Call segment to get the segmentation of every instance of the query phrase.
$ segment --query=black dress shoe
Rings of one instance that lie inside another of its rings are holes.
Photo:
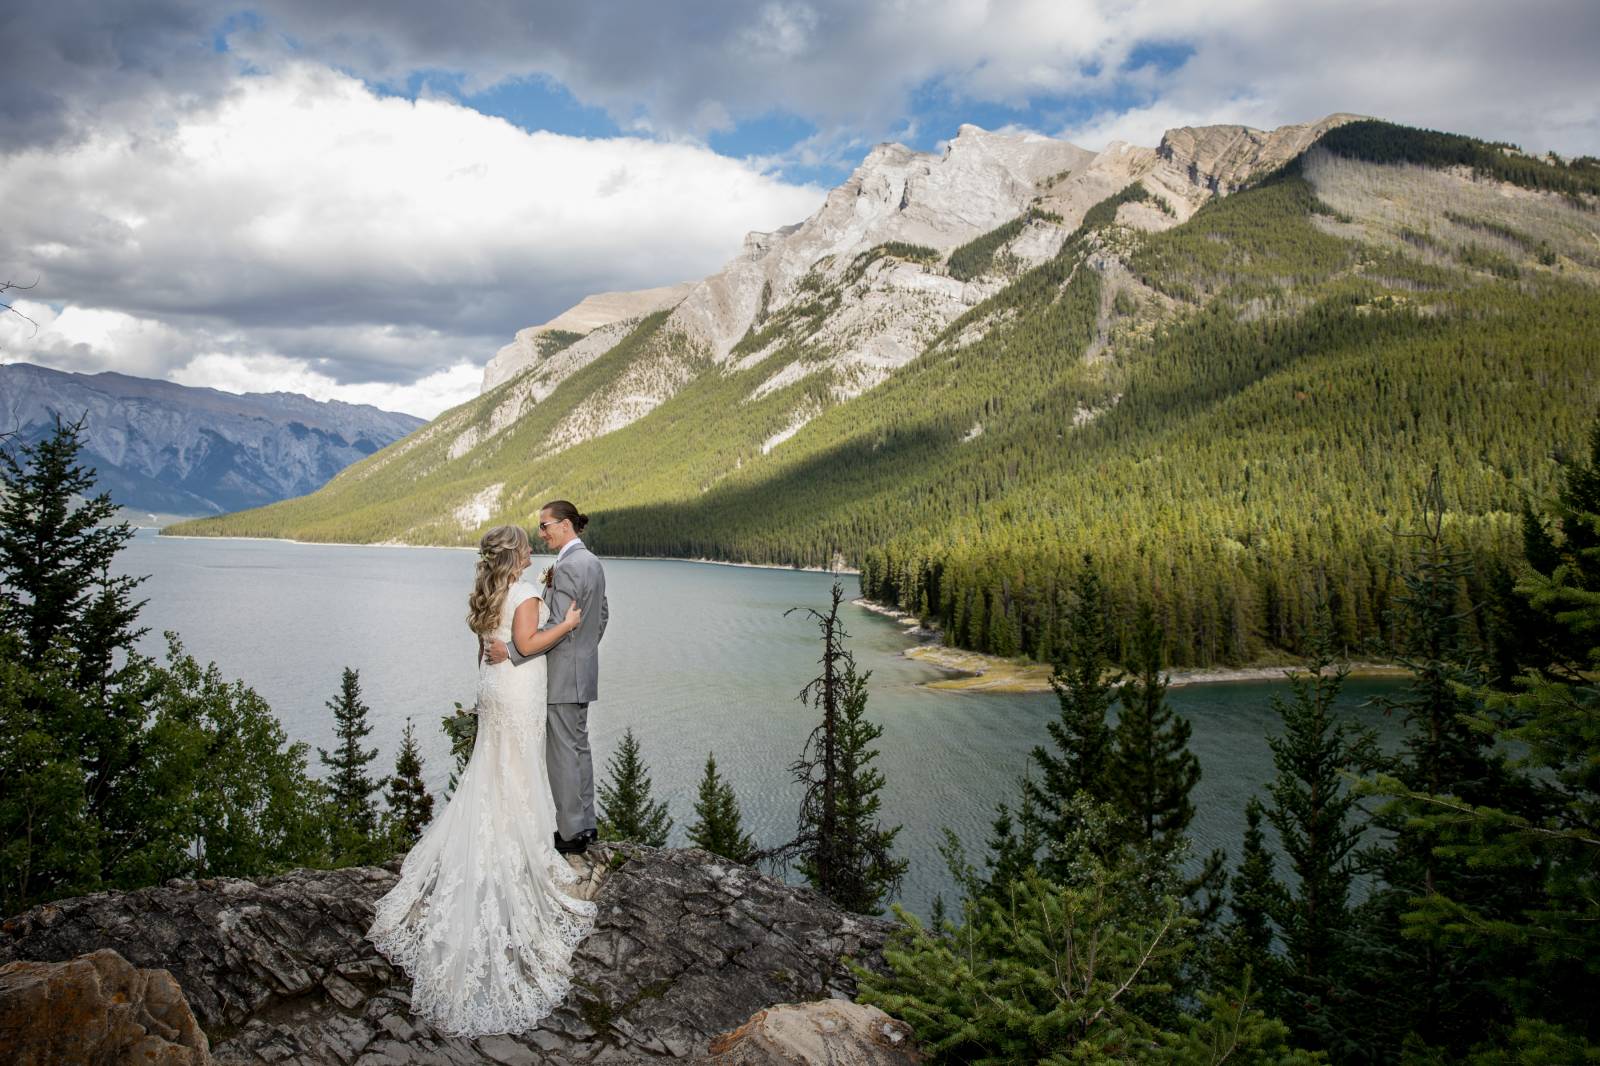
[[[577,854],[582,854],[586,851],[590,838],[585,833],[581,833],[571,840],[567,840],[556,833],[554,837],[554,847],[557,852],[564,855]]]

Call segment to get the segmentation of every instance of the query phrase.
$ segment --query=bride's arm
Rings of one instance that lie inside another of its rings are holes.
[[[518,606],[513,615],[512,642],[520,655],[531,657],[542,653],[565,638],[581,622],[581,610],[574,602],[562,620],[542,630],[538,626],[540,599],[536,597],[530,597]]]

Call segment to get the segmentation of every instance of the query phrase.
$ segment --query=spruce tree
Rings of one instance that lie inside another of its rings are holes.
[[[1436,840],[1435,857],[1491,879],[1498,878],[1514,891],[1485,893],[1472,879],[1448,877],[1402,916],[1408,933],[1460,960],[1504,960],[1483,978],[1511,1021],[1474,1050],[1485,1060],[1588,1062],[1600,1058],[1600,1023],[1592,1007],[1600,967],[1600,865],[1595,858],[1600,837],[1600,687],[1594,680],[1600,673],[1600,423],[1591,429],[1587,456],[1563,460],[1559,489],[1530,542],[1530,562],[1516,588],[1551,638],[1550,648],[1525,661],[1512,693],[1491,692],[1471,723],[1510,755],[1513,784],[1494,800],[1474,802],[1460,796],[1408,788],[1397,776],[1379,777],[1379,788],[1406,801],[1414,829]]]
[[[325,705],[333,712],[338,745],[332,753],[318,747],[320,762],[331,770],[327,810],[330,847],[336,864],[345,865],[369,860],[376,856],[378,814],[373,795],[386,784],[387,779],[372,780],[365,768],[378,756],[377,748],[363,749],[360,742],[373,730],[367,719],[370,710],[362,701],[358,671],[347,667],[343,670],[340,692]]]
[[[423,765],[415,736],[412,720],[408,717],[386,796],[386,836],[390,849],[408,850],[418,839],[433,817],[434,798],[427,789],[422,777]]]
[[[92,891],[102,886],[98,827],[88,807],[84,773],[77,753],[51,731],[56,714],[41,713],[41,708],[55,709],[78,698],[70,683],[71,665],[58,663],[54,654],[34,666],[26,661],[22,636],[0,627],[0,782],[0,913],[17,914],[41,900]]]
[[[1271,916],[1281,911],[1284,889],[1275,877],[1273,852],[1267,846],[1262,828],[1264,809],[1259,799],[1252,796],[1245,808],[1246,822],[1240,862],[1230,882],[1230,916],[1222,927],[1216,951],[1216,971],[1227,984],[1238,986],[1250,975],[1263,1000],[1269,1003],[1278,1001],[1280,960],[1273,949],[1275,936]]]
[[[1112,798],[1111,776],[1108,772],[1112,741],[1107,719],[1120,678],[1112,669],[1115,644],[1109,626],[1103,589],[1091,556],[1085,555],[1079,570],[1050,682],[1060,704],[1058,717],[1046,725],[1054,750],[1035,746],[1030,757],[1040,773],[1037,781],[1025,780],[1023,788],[1029,812],[1027,828],[1044,844],[1064,843],[1076,827],[1075,820],[1064,812],[1069,802],[1081,792],[1097,803]]]
[[[1427,808],[1410,795],[1450,796],[1470,806],[1505,803],[1511,782],[1489,732],[1475,727],[1486,677],[1458,603],[1458,590],[1470,571],[1463,553],[1446,539],[1444,500],[1436,468],[1424,494],[1421,528],[1407,537],[1414,549],[1395,601],[1390,656],[1410,673],[1398,695],[1378,698],[1377,704],[1404,722],[1407,735],[1401,752],[1384,765],[1391,796],[1372,820],[1384,838],[1363,857],[1366,869],[1376,875],[1377,886],[1359,911],[1365,959],[1361,988],[1414,988],[1411,997],[1372,994],[1364,1035],[1375,1048],[1394,1045],[1410,1034],[1451,1056],[1461,1056],[1494,1025],[1506,1023],[1490,990],[1494,978],[1520,971],[1524,959],[1443,949],[1405,917],[1430,895],[1442,894],[1496,913],[1504,908],[1493,900],[1534,891],[1528,878],[1473,868],[1442,848],[1441,834],[1420,816]]]
[[[1108,778],[1113,801],[1124,813],[1136,838],[1162,849],[1178,846],[1195,814],[1190,794],[1202,775],[1199,761],[1187,747],[1193,729],[1187,719],[1177,714],[1166,704],[1167,680],[1162,673],[1162,632],[1155,620],[1153,608],[1148,602],[1141,605],[1126,665],[1127,677],[1119,689],[1121,707],[1108,762]]]
[[[63,636],[86,657],[85,664],[108,662],[115,651],[129,647],[140,634],[131,627],[140,605],[132,602],[131,593],[145,578],[111,576],[111,562],[135,533],[129,523],[111,523],[117,510],[108,492],[93,494],[95,470],[81,462],[85,419],[67,423],[57,416],[53,433],[32,445],[8,441],[0,450],[0,624],[21,635],[25,662],[38,663],[54,640]]]
[[[756,850],[753,838],[743,832],[738,801],[731,785],[722,780],[718,772],[713,752],[708,754],[705,771],[694,808],[697,820],[688,829],[688,838],[694,846],[743,864],[751,861]]]
[[[135,625],[142,603],[132,597],[144,578],[116,575],[111,568],[117,554],[135,534],[127,523],[111,523],[117,509],[107,493],[94,494],[95,470],[83,463],[84,419],[69,423],[57,416],[51,434],[31,445],[9,438],[0,447],[0,627],[16,635],[11,646],[19,667],[34,675],[27,711],[28,725],[50,739],[51,749],[77,761],[85,814],[95,827],[93,848],[99,859],[98,879],[114,885],[139,881],[148,864],[170,871],[169,859],[154,860],[148,851],[157,832],[148,774],[170,772],[171,765],[157,768],[163,754],[146,736],[152,715],[154,683],[150,660],[134,647],[146,630]]]
[[[609,782],[601,785],[597,791],[601,809],[598,827],[601,839],[642,843],[654,847],[665,846],[672,824],[666,803],[653,801],[651,795],[652,784],[647,767],[642,760],[639,745],[630,727],[625,732],[618,749],[608,761]]]
[[[882,727],[865,718],[870,672],[857,676],[853,660],[847,662],[843,682],[843,701],[838,733],[839,785],[837,792],[838,876],[829,895],[842,907],[856,913],[876,913],[882,909],[887,896],[899,889],[910,860],[893,858],[893,843],[901,826],[884,827],[879,816],[884,775],[872,765],[879,755],[872,745],[882,734]]]
[[[892,857],[892,845],[900,827],[886,828],[878,820],[884,776],[871,765],[878,756],[872,745],[883,730],[865,718],[868,676],[857,673],[853,657],[843,644],[847,635],[838,616],[843,586],[834,582],[829,610],[802,609],[818,624],[823,646],[822,673],[802,688],[798,699],[821,713],[791,771],[803,788],[796,837],[769,853],[775,861],[793,861],[813,886],[843,908],[860,913],[876,913],[887,895],[896,890],[909,863]]]
[[[1336,1009],[1344,988],[1347,966],[1344,938],[1350,924],[1349,896],[1354,873],[1354,855],[1364,830],[1355,796],[1345,784],[1345,775],[1365,769],[1371,762],[1372,738],[1339,715],[1334,707],[1348,668],[1335,668],[1326,618],[1312,636],[1313,654],[1308,672],[1290,677],[1292,699],[1274,697],[1273,704],[1283,723],[1283,733],[1268,739],[1276,772],[1267,817],[1277,831],[1289,867],[1297,879],[1295,890],[1282,896],[1273,916],[1285,945],[1280,1014],[1291,1022],[1299,1038],[1325,1047],[1337,1044],[1355,1032],[1353,1019],[1340,1017]]]
[[[1031,870],[1037,871],[1040,844],[1036,830],[1037,822],[1026,777],[1021,783],[1021,798],[1015,816],[1006,802],[998,803],[987,844],[986,876],[980,883],[968,887],[982,894],[992,895],[1001,891]]]

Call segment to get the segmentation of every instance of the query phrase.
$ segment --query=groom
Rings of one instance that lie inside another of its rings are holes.
[[[587,729],[588,704],[597,698],[598,644],[605,631],[608,614],[603,567],[579,538],[589,519],[566,500],[548,502],[539,513],[538,536],[557,555],[546,596],[549,620],[540,630],[557,626],[574,600],[582,610],[584,623],[547,651],[547,710],[546,753],[547,771],[557,811],[556,849],[563,854],[581,854],[597,836],[592,761]],[[534,659],[496,639],[487,648],[488,661],[495,664],[509,657],[516,666]]]

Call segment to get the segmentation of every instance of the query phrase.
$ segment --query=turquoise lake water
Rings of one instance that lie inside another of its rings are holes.
[[[273,541],[164,538],[143,529],[118,559],[127,572],[144,575],[146,650],[159,653],[165,628],[178,631],[190,653],[251,686],[269,702],[291,737],[315,746],[332,747],[332,718],[324,703],[337,692],[343,667],[359,669],[380,755],[373,768],[389,773],[407,716],[416,721],[430,787],[441,792],[448,774],[448,745],[438,722],[455,701],[472,702],[475,641],[463,622],[475,555],[465,550],[307,545]],[[667,800],[676,823],[671,843],[682,844],[708,750],[738,792],[748,830],[764,845],[792,837],[799,792],[788,771],[815,720],[795,695],[818,670],[816,625],[789,607],[825,607],[833,578],[825,574],[674,561],[617,559],[606,562],[611,617],[602,650],[600,698],[589,711],[597,780],[626,727],[641,741],[657,797]],[[998,801],[1013,799],[1031,747],[1047,742],[1044,724],[1057,712],[1054,695],[982,695],[923,688],[941,672],[903,657],[910,643],[897,623],[850,605],[843,613],[858,665],[871,671],[869,717],[885,728],[879,746],[886,822],[903,825],[896,851],[912,862],[900,898],[911,910],[925,915],[935,894],[955,895],[936,848],[948,826],[978,853]],[[1175,688],[1169,698],[1194,724],[1192,747],[1203,765],[1193,834],[1198,851],[1238,850],[1245,799],[1262,789],[1272,770],[1266,738],[1278,728],[1270,698],[1288,690],[1282,682],[1245,682]],[[1392,740],[1397,727],[1365,702],[1394,681],[1350,681],[1343,708]],[[854,576],[843,576],[847,598],[859,594]]]

